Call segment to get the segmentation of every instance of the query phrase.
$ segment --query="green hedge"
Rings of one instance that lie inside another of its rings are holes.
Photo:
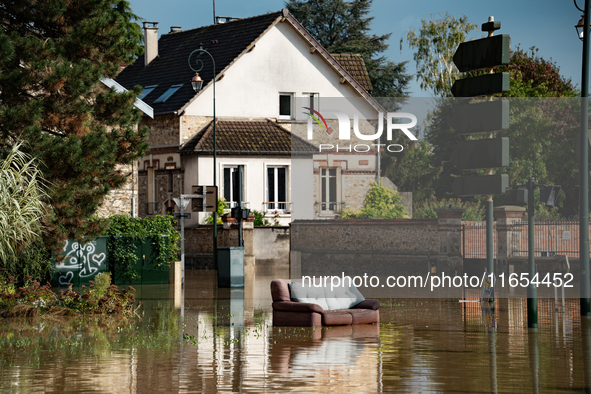
[[[138,242],[148,238],[156,255],[156,268],[163,269],[169,267],[170,262],[178,259],[180,234],[174,227],[175,219],[171,216],[158,216],[147,218],[133,218],[127,215],[117,215],[110,218],[104,234],[110,236],[108,247],[110,261],[119,265],[121,269],[125,274],[127,280],[132,281],[136,280],[138,275],[134,268],[138,262]],[[161,236],[168,235],[168,237]]]

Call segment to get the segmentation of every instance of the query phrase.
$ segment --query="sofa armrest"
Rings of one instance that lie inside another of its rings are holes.
[[[324,311],[322,307],[316,304],[310,303],[304,303],[289,301],[277,301],[272,303],[273,310],[293,312],[312,312],[323,313]]]
[[[363,301],[352,307],[352,309],[370,309],[375,310],[379,309],[380,305],[379,301],[367,299]]]

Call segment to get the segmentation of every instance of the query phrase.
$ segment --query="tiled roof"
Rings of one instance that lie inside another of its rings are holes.
[[[217,120],[216,125],[216,154],[243,154],[262,155],[269,154],[288,155],[294,153],[317,153],[317,148],[300,138],[292,134],[275,122],[267,120],[263,121],[243,121]],[[213,153],[213,120],[202,129],[180,149],[179,153],[202,152]]]
[[[124,69],[115,80],[127,89],[131,89],[137,85],[143,86],[159,85],[141,100],[152,106],[156,115],[178,111],[196,95],[190,82],[195,73],[189,68],[188,59],[191,52],[199,48],[201,44],[215,58],[215,69],[217,75],[237,57],[271,25],[283,13],[281,11],[263,15],[199,28],[175,33],[163,34],[158,43],[159,55],[145,67],[143,56],[139,57],[135,62]],[[203,53],[199,55],[205,66],[199,73],[204,82],[203,87],[213,79],[213,70],[210,57]],[[181,88],[162,104],[153,102],[173,85],[184,84]],[[195,54],[192,61],[200,54]]]
[[[373,91],[371,82],[363,59],[360,54],[331,54],[332,57],[341,64],[346,71],[353,77],[369,92]]]

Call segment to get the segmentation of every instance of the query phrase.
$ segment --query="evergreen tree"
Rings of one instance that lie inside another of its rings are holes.
[[[387,40],[391,34],[379,35],[370,34],[370,24],[373,18],[366,16],[373,0],[287,0],[286,7],[295,18],[331,53],[348,53],[361,54],[365,62],[373,89],[373,97],[402,97],[408,95],[407,88],[410,76],[406,74],[406,62],[394,63],[379,55],[388,48]]]
[[[148,147],[146,142],[147,130],[137,128],[141,113],[133,105],[139,91],[117,93],[103,86],[99,79],[103,77],[114,78],[122,65],[131,63],[142,52],[140,27],[132,21],[137,17],[131,13],[128,1],[112,0],[91,0],[77,1],[55,0],[0,1],[0,148],[6,149],[21,141],[26,142],[22,149],[39,160],[43,175],[48,183],[48,198],[50,213],[44,220],[44,244],[52,250],[59,251],[68,237],[82,240],[82,236],[94,236],[101,230],[98,222],[89,220],[110,190],[120,187],[124,184],[129,174],[117,169],[118,165],[131,163],[140,158]]]

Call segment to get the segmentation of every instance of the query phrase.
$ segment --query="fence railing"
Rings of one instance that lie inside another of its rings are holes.
[[[579,221],[535,221],[534,246],[534,256],[547,256],[566,255],[570,257],[579,257]],[[512,228],[509,232],[508,256],[528,256],[528,225],[527,221],[522,221],[514,224]]]
[[[579,221],[535,221],[534,255],[539,257],[563,255],[575,258],[579,256]],[[464,258],[486,259],[486,222],[462,222],[462,254]],[[506,227],[507,235],[507,256],[528,256],[528,223],[525,219]],[[497,231],[495,222],[494,230],[495,259],[497,252]]]
[[[475,259],[482,259],[486,258],[486,222],[482,221],[470,221],[468,222],[462,222],[462,255],[464,258]],[[493,224],[494,240],[494,257],[496,258],[497,245],[496,236],[496,224]]]

